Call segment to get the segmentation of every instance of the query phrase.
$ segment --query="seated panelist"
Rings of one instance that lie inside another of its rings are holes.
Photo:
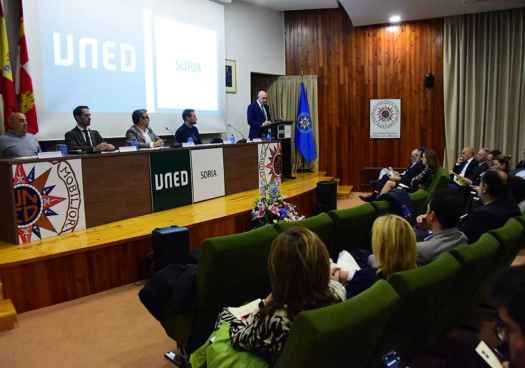
[[[11,158],[27,156],[35,156],[41,151],[39,144],[36,138],[33,134],[27,133],[27,123],[26,116],[22,113],[13,113],[9,116],[6,134],[0,135],[0,158]]]
[[[182,116],[184,122],[177,130],[175,136],[177,142],[181,144],[185,143],[192,142],[196,144],[202,144],[200,134],[196,126],[197,122],[197,117],[195,111],[192,109],[187,109],[183,111]]]
[[[65,134],[65,143],[70,151],[78,151],[78,150],[90,152],[97,151],[112,151],[116,148],[111,144],[105,142],[99,132],[95,130],[89,129],[91,122],[91,113],[88,106],[77,106],[73,111],[73,115],[78,125],[73,129]]]
[[[128,129],[126,133],[126,139],[129,145],[135,140],[139,142],[139,148],[150,148],[159,147],[163,146],[163,140],[158,137],[149,126],[150,120],[148,113],[146,109],[141,109],[133,111],[132,116],[133,126]]]

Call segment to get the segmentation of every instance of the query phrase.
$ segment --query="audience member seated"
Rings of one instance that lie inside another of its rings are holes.
[[[127,130],[126,135],[127,143],[131,145],[136,141],[138,144],[139,148],[148,148],[161,147],[163,144],[163,140],[158,137],[149,126],[150,122],[150,118],[146,109],[141,109],[133,111],[132,116],[133,126]]]
[[[490,151],[488,156],[489,166],[492,167],[492,161],[494,158],[495,157],[502,154],[502,151],[498,149],[495,149]]]
[[[499,321],[496,328],[499,341],[498,351],[504,354],[505,367],[525,368],[525,266],[510,267],[500,273],[493,283],[491,293],[491,299],[498,308],[498,313]]]
[[[509,176],[509,184],[511,192],[522,214],[525,214],[525,179],[521,177],[517,176]]]
[[[8,128],[6,132],[0,136],[0,158],[11,158],[37,155],[41,150],[38,142],[36,138],[33,134],[27,132],[27,123],[26,116],[22,113],[13,113],[8,117],[7,128]]]
[[[359,196],[362,200],[366,201],[375,200],[387,182],[389,180],[406,185],[410,185],[410,181],[416,176],[420,174],[425,168],[421,160],[421,158],[423,151],[421,148],[417,148],[412,150],[410,158],[411,163],[404,172],[400,173],[396,172],[390,167],[386,169],[381,170],[380,178],[373,185],[374,190],[372,194],[368,196]]]
[[[511,175],[513,175],[521,177],[525,179],[525,159],[518,163],[516,167],[511,173]],[[523,150],[523,156],[525,156],[525,147]]]
[[[310,230],[303,228],[292,228],[282,233],[273,241],[268,261],[268,269],[271,285],[271,292],[265,300],[261,302],[258,309],[247,318],[242,320],[235,318],[226,307],[218,317],[217,327],[223,322],[229,322],[231,343],[234,347],[254,353],[271,363],[275,362],[281,353],[286,342],[293,319],[301,312],[305,310],[314,309],[343,301],[345,297],[345,291],[343,285],[336,281],[330,279],[330,262],[328,252],[323,242]]]
[[[183,123],[177,130],[175,136],[177,142],[181,144],[186,143],[202,144],[200,134],[196,126],[197,122],[197,117],[195,111],[191,109],[187,109],[182,112]]]
[[[362,268],[351,275],[347,272],[335,268],[332,272],[332,278],[346,284],[346,298],[354,296],[367,289],[380,279],[386,279],[394,273],[411,269],[416,268],[416,237],[411,225],[404,219],[396,215],[386,215],[376,219],[372,228],[372,249],[373,253],[371,262],[376,267],[370,267]]]
[[[456,191],[449,189],[444,189],[435,192],[431,198],[427,214],[419,216],[417,219],[418,226],[432,231],[424,240],[416,243],[417,255],[417,263],[421,265],[430,262],[440,254],[449,250],[463,243],[467,243],[467,237],[457,227],[461,216],[463,215],[464,203],[463,197]]]
[[[466,177],[462,178],[467,185],[479,186],[481,181],[481,177],[490,167],[491,163],[488,159],[490,151],[488,148],[481,148],[476,155],[477,166],[475,171],[473,174],[473,178],[472,180]]]
[[[495,169],[490,169],[483,175],[478,192],[483,205],[475,209],[463,218],[458,228],[467,236],[469,243],[475,242],[484,232],[501,227],[511,217],[518,216],[520,212],[515,201],[509,193],[508,182],[508,176],[504,171]]]
[[[462,178],[468,179],[470,182],[474,181],[477,173],[478,162],[475,157],[475,152],[474,148],[470,147],[463,148],[461,156],[458,159],[453,169],[453,173]]]
[[[511,156],[501,154],[494,157],[493,156],[491,168],[492,166],[492,168],[501,170],[507,173],[509,172]]]
[[[73,129],[65,134],[65,143],[68,147],[69,151],[95,152],[98,151],[111,151],[116,150],[114,146],[108,143],[106,143],[98,131],[89,129],[91,122],[91,113],[88,106],[78,106],[73,111],[73,115],[78,125]]]
[[[421,188],[425,188],[429,187],[438,168],[438,161],[436,152],[433,150],[426,150],[422,156],[422,162],[425,168],[420,173],[411,179],[408,185],[402,183],[398,183],[392,180],[388,180],[382,189],[380,194],[384,194],[389,192],[397,188],[403,190],[410,192],[414,192]]]

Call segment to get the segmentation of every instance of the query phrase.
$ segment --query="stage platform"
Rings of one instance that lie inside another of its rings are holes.
[[[195,250],[207,237],[238,233],[248,229],[250,220],[250,212],[259,194],[256,189],[165,211],[150,214],[95,227],[63,236],[36,241],[22,246],[0,242],[0,280],[3,284],[6,298],[11,298],[18,312],[23,312],[74,299],[137,281],[141,278],[141,261],[151,250],[151,233],[154,228],[174,225],[190,227],[190,244]],[[315,189],[318,181],[330,179],[322,174],[298,174],[295,180],[284,181],[280,189],[288,201],[297,205],[301,213],[308,216],[313,213],[315,204]]]

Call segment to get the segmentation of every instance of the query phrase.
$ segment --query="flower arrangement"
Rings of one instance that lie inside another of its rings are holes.
[[[295,206],[285,201],[279,189],[278,185],[274,183],[269,183],[264,189],[260,197],[256,200],[255,205],[251,212],[252,224],[256,227],[262,226],[271,223],[275,223],[279,221],[292,222],[304,219],[304,216],[299,215]]]

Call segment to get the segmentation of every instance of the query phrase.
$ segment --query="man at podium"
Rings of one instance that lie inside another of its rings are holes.
[[[267,95],[266,91],[262,90],[258,92],[257,100],[249,105],[247,111],[247,117],[248,123],[250,127],[249,136],[250,139],[261,138],[264,131],[267,126],[271,124],[271,117],[269,107],[267,104]]]

